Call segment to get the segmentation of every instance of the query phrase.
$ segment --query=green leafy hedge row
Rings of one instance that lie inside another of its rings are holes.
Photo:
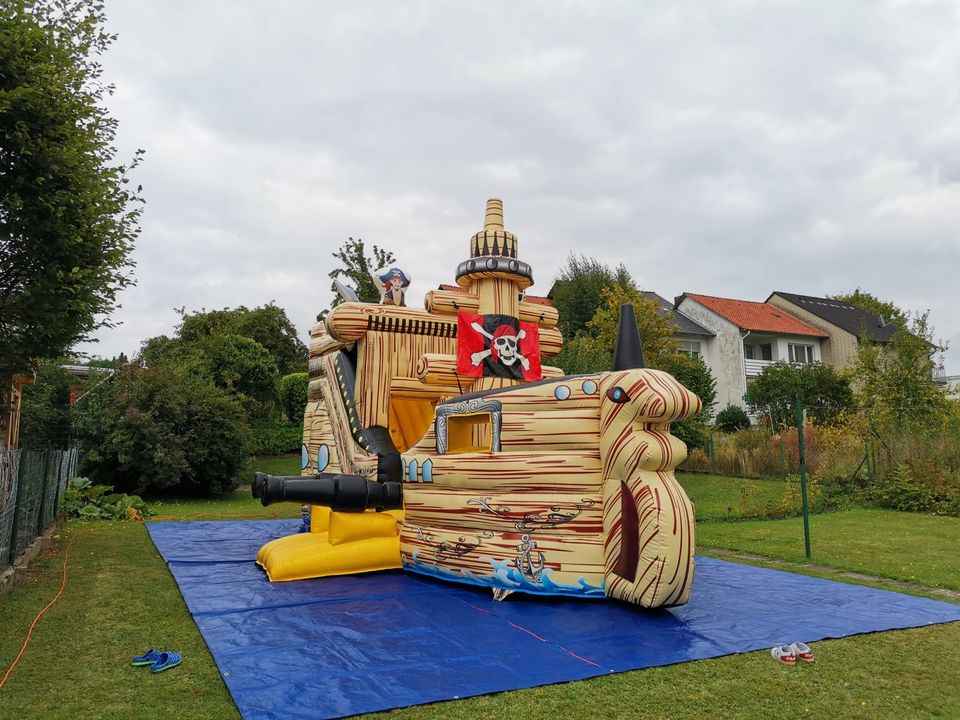
[[[301,425],[293,423],[281,422],[263,422],[252,425],[249,444],[247,451],[250,456],[269,456],[299,451],[302,443],[303,430]]]

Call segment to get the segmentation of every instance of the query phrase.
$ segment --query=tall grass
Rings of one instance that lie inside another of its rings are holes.
[[[853,504],[960,516],[960,433],[947,427],[926,431],[899,431],[895,428],[880,432],[858,417],[849,417],[834,427],[808,425],[804,432],[806,471],[814,493],[819,496],[822,509]],[[794,427],[773,435],[766,428],[756,427],[731,434],[714,433],[706,449],[692,449],[680,469],[749,478],[787,478],[799,473],[798,433]]]

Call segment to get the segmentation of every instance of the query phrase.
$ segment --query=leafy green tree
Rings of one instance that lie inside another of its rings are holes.
[[[932,373],[935,366],[934,352],[943,348],[934,343],[928,321],[928,312],[914,316],[907,316],[907,326],[898,327],[888,346],[861,341],[853,371],[856,387],[856,398],[859,406],[874,426],[893,430],[938,428],[951,413],[951,406],[942,389],[932,381]]]
[[[603,302],[602,293],[604,289],[618,287],[626,289],[635,287],[633,280],[624,265],[620,264],[613,269],[597,260],[581,255],[569,254],[565,266],[560,269],[550,293],[550,297],[559,312],[559,328],[564,338],[570,342],[582,334],[592,334],[588,325]]]
[[[218,387],[228,390],[244,405],[250,418],[268,416],[276,398],[276,383],[277,369],[272,356],[264,347],[254,340],[238,335],[220,334],[205,338],[194,345],[193,362],[187,365],[210,378]]]
[[[759,414],[770,415],[774,428],[795,425],[795,407],[798,397],[814,421],[821,424],[833,424],[842,412],[854,409],[855,405],[849,378],[829,366],[818,363],[796,365],[781,361],[765,367],[747,389],[746,401]]]
[[[147,367],[133,362],[89,391],[76,406],[74,429],[84,473],[96,482],[112,485],[119,491],[140,493],[166,491],[207,496],[217,496],[236,488],[237,475],[244,462],[249,431],[241,408],[237,400],[207,377],[182,366],[166,365]]]
[[[90,367],[113,369],[117,369],[129,363],[129,360],[125,353],[121,352],[119,355],[109,359],[101,358],[95,358],[81,364],[84,364]]]
[[[223,335],[241,336],[254,340],[270,353],[279,372],[284,375],[306,369],[308,352],[306,346],[298,337],[296,329],[283,309],[272,303],[251,310],[243,306],[218,310],[187,313],[181,310],[181,322],[177,329],[177,339],[186,344],[195,344],[207,338]]]
[[[46,448],[64,448],[68,446],[71,433],[70,389],[75,380],[55,362],[49,362],[44,364],[37,370],[34,384],[24,387],[21,410],[20,435],[20,446],[27,449]]]
[[[349,238],[333,255],[340,265],[329,273],[329,277],[334,280],[344,278],[346,284],[355,290],[361,302],[380,302],[380,292],[372,277],[372,271],[396,262],[394,254],[375,245],[372,246],[372,255],[368,258],[364,240]],[[344,301],[336,290],[336,286],[332,282],[331,289],[334,293],[334,298],[330,307],[335,307]]]
[[[280,389],[281,400],[286,416],[291,423],[303,424],[304,413],[308,398],[309,373],[295,373],[284,376],[281,380]]]
[[[632,304],[636,315],[646,366],[658,367],[676,353],[676,345],[671,338],[672,332],[667,319],[660,315],[656,303],[647,299],[633,286],[613,285],[601,289],[598,304],[583,333],[568,341],[569,353],[566,348],[557,358],[556,363],[567,372],[596,372],[610,369],[619,326],[620,309],[623,304]]]
[[[10,0],[0,5],[0,319],[0,377],[31,365],[36,359],[58,356],[99,327],[107,326],[119,291],[133,283],[131,249],[138,234],[142,200],[139,187],[131,189],[127,175],[140,161],[140,150],[128,165],[116,163],[114,142],[117,124],[102,103],[113,87],[102,83],[99,58],[115,38],[104,30],[104,5],[96,0]]]

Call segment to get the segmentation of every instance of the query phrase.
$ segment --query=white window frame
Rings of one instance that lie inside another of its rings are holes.
[[[699,341],[677,340],[678,352],[695,357],[702,357],[701,344]]]
[[[803,364],[809,364],[815,362],[814,355],[814,346],[806,344],[799,344],[789,343],[788,348],[789,361],[792,363]],[[804,359],[797,359],[800,354],[804,355]],[[802,349],[802,353],[797,351]]]

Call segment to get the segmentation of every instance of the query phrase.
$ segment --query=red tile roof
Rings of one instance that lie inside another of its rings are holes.
[[[683,297],[691,298],[744,330],[819,337],[825,338],[830,336],[769,303],[738,300],[691,293],[684,293]]]
[[[523,299],[528,302],[535,304],[553,307],[554,303],[547,297],[525,294]]]

